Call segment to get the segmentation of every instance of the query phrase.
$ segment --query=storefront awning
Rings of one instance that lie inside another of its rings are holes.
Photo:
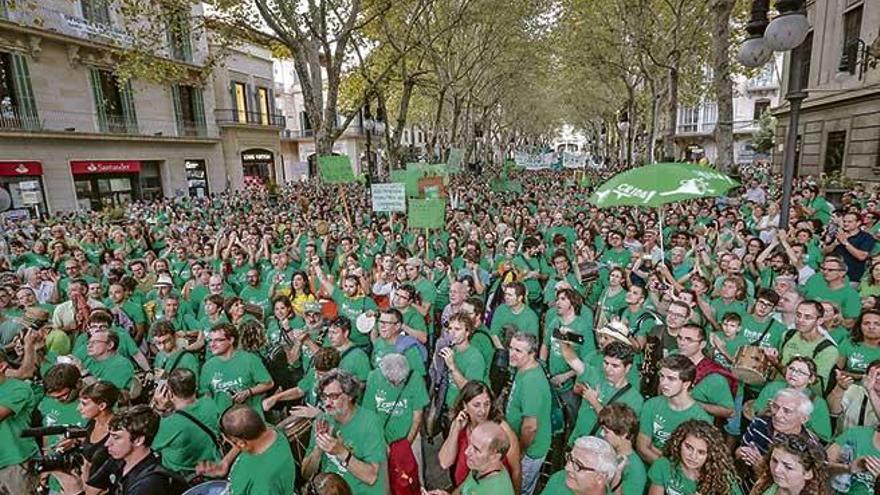
[[[70,162],[72,172],[74,175],[91,174],[128,173],[138,173],[141,168],[141,162],[129,160],[115,161],[82,160]]]
[[[41,163],[38,161],[0,161],[0,176],[41,176],[43,173]]]

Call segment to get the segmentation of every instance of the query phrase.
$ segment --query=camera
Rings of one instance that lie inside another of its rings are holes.
[[[82,466],[84,458],[82,446],[78,445],[65,451],[37,457],[32,462],[32,470],[37,473],[52,471],[71,471]],[[20,436],[24,438],[35,438],[41,442],[42,438],[51,435],[60,435],[65,439],[74,439],[85,438],[89,435],[87,430],[80,427],[68,425],[59,425],[46,427],[24,429]]]
[[[583,344],[585,339],[584,340],[584,336],[574,332],[563,332],[561,327],[556,329],[555,329],[552,336],[556,339],[575,344]]]

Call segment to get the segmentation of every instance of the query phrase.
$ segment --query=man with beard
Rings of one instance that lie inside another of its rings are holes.
[[[199,377],[199,395],[211,394],[221,411],[233,404],[245,403],[260,412],[262,395],[275,387],[272,379],[259,357],[249,352],[236,349],[238,342],[238,330],[230,323],[222,323],[214,326],[211,332],[210,349],[213,355],[202,367]]]

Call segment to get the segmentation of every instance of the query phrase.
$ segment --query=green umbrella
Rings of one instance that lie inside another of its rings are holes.
[[[726,175],[713,169],[698,165],[683,163],[661,163],[628,170],[613,177],[597,188],[589,201],[601,208],[617,206],[635,206],[658,207],[667,204],[698,198],[722,196],[730,189],[740,184]],[[659,213],[661,247],[662,251],[663,209]]]
[[[639,206],[658,207],[662,205],[692,199],[706,197],[715,197],[723,195],[730,189],[740,184],[719,171],[702,166],[683,163],[661,163],[628,170],[613,177],[597,188],[590,200],[594,204],[600,208],[618,206]]]

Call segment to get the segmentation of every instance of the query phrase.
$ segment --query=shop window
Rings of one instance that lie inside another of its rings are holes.
[[[90,79],[94,99],[99,132],[127,134],[137,134],[138,132],[133,90],[130,81],[122,82],[111,72],[93,67],[90,71]]]
[[[145,161],[141,163],[141,168],[139,177],[142,200],[157,200],[163,197],[160,169],[160,162],[156,161]]]
[[[186,176],[190,197],[201,198],[206,197],[209,193],[206,169],[206,165],[204,160],[186,160],[185,163]]]
[[[846,142],[846,131],[836,131],[834,132],[829,132],[826,139],[826,152],[823,170],[824,174],[830,174],[842,171],[844,161]]]
[[[206,136],[206,123],[204,111],[204,107],[203,94],[201,89],[190,86],[180,85],[172,85],[172,95],[174,108],[178,131],[178,136]]]
[[[26,60],[21,54],[0,52],[0,128],[15,128],[36,129],[40,127],[36,106],[30,82],[29,72]]]

